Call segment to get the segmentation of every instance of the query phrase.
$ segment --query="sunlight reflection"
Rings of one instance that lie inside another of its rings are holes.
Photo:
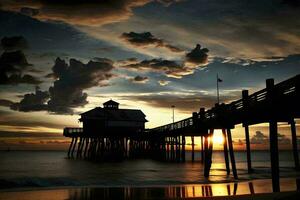
[[[95,199],[147,199],[182,198],[208,197],[213,196],[222,196],[243,195],[247,194],[270,193],[272,192],[271,182],[270,178],[265,180],[257,180],[249,182],[229,183],[207,184],[186,185],[170,186],[135,187],[112,187],[92,188],[86,187],[82,188],[62,189],[38,191],[4,192],[0,193],[0,199],[9,199],[14,200],[18,199],[27,200],[47,199],[68,200],[77,200],[84,199],[88,200]],[[281,180],[281,185],[282,191],[296,191],[296,184],[295,180],[286,178]]]

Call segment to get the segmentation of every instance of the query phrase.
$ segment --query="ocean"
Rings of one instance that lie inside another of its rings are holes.
[[[107,163],[93,162],[81,159],[68,159],[66,151],[0,151],[0,190],[4,190],[20,188],[66,187],[70,186],[91,187],[126,187],[178,185],[216,183],[226,183],[234,181],[233,177],[226,175],[223,152],[219,151],[213,152],[213,163],[209,179],[204,178],[203,173],[203,166],[199,161],[200,157],[200,153],[196,151],[196,160],[194,163],[190,161],[191,156],[190,152],[187,152],[187,162],[183,163],[170,163],[157,161],[149,159],[143,159],[127,160],[120,162],[113,162]],[[270,171],[270,156],[268,151],[252,151],[252,164],[254,168],[254,173],[250,174],[247,173],[246,152],[237,151],[235,155],[237,166],[239,181],[245,181],[255,179],[267,179],[271,178]],[[280,173],[281,177],[300,177],[300,173],[293,169],[294,165],[291,151],[280,151]]]

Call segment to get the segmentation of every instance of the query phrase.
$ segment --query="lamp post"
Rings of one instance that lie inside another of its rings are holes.
[[[175,120],[174,115],[175,105],[173,105],[171,106],[173,115],[172,114],[173,123],[173,125]]]

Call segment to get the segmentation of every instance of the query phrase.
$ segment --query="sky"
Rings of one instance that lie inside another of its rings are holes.
[[[211,108],[216,102],[216,74],[224,81],[220,85],[220,101],[226,103],[240,98],[242,89],[248,89],[250,94],[265,87],[265,79],[274,78],[276,83],[292,77],[300,73],[300,0],[129,0],[28,0],[0,0],[0,80],[0,149],[12,148],[19,149],[65,149],[69,141],[62,137],[63,127],[77,127],[82,125],[78,122],[78,114],[102,105],[105,101],[112,99],[120,103],[120,108],[141,109],[147,116],[146,128],[150,128],[172,122],[172,112],[171,105],[175,105],[175,121],[190,117],[192,112],[199,111],[200,107]],[[250,128],[251,140],[256,149],[267,148],[268,132],[267,124],[260,124]],[[279,128],[281,145],[286,148],[290,147],[290,127],[286,124],[280,124]],[[233,133],[236,148],[244,149],[244,130],[239,124]],[[298,120],[296,130],[300,130]]]

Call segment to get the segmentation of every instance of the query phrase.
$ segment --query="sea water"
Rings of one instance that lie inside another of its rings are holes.
[[[178,163],[162,162],[149,159],[141,159],[127,160],[120,162],[94,162],[81,159],[68,159],[65,151],[0,151],[0,189],[44,187],[78,186],[97,187],[122,187],[178,185],[210,183],[221,183],[234,181],[232,175],[227,176],[224,161],[224,155],[222,151],[217,151],[213,152],[213,161],[210,176],[207,180],[203,175],[203,165],[200,161],[200,152],[195,152],[196,161],[191,163],[191,153],[187,152],[186,156],[188,160],[184,163]],[[252,151],[252,164],[255,172],[249,175],[247,171],[246,152],[237,151],[235,155],[239,179],[239,181],[257,179],[266,179],[271,178],[270,161],[270,155],[268,151]],[[300,177],[300,173],[294,170],[293,156],[291,151],[280,151],[280,173],[281,177]]]

